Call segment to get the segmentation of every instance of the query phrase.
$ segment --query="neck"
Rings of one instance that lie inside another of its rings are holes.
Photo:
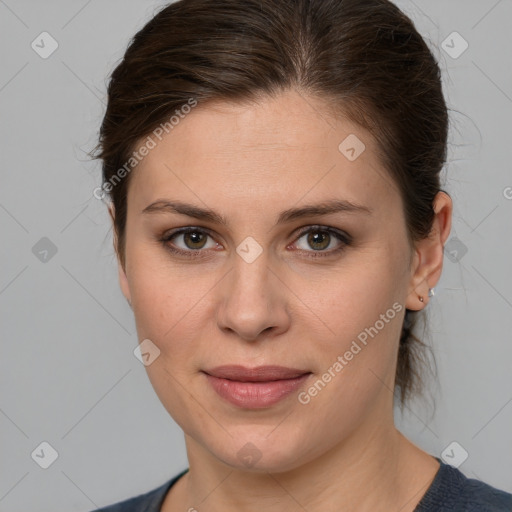
[[[412,512],[431,482],[439,466],[437,461],[407,440],[395,427],[392,420],[387,422],[368,422],[326,453],[292,470],[278,473],[249,471],[225,465],[190,437],[186,436],[189,472],[180,479],[166,498],[162,511],[206,509],[212,512],[235,510],[242,512],[255,510],[255,503],[266,512],[280,512],[284,509],[302,511],[333,510],[357,512],[399,510],[403,512]]]

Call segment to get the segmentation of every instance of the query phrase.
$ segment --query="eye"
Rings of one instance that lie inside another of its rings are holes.
[[[299,251],[309,253],[307,257],[327,257],[332,255],[341,251],[351,244],[352,240],[349,235],[341,231],[324,226],[309,226],[302,230],[293,245],[296,245],[301,239],[305,238],[305,243],[300,244]],[[196,258],[205,256],[203,249],[210,249],[219,247],[221,245],[214,241],[212,236],[205,229],[197,227],[185,227],[166,234],[159,238],[159,240],[167,250],[174,254]],[[327,250],[334,242],[338,242],[334,248]],[[182,241],[181,246],[173,240],[180,240],[180,236]],[[208,246],[208,238],[212,238],[212,243]]]
[[[349,235],[335,229],[322,226],[313,226],[302,230],[297,241],[305,238],[305,242],[299,250],[311,253],[309,257],[328,256],[341,251],[351,244],[351,239]],[[332,247],[332,242],[338,242],[333,249]],[[330,247],[331,245],[331,250],[325,250]],[[314,249],[312,250],[308,249],[308,247]]]
[[[159,241],[163,243],[166,249],[173,253],[182,255],[195,257],[200,256],[201,249],[207,249],[218,246],[215,242],[208,247],[206,242],[209,236],[211,238],[208,232],[203,229],[194,227],[186,227],[172,232],[163,236]],[[169,243],[173,240],[181,238],[184,244],[181,246],[175,242]]]

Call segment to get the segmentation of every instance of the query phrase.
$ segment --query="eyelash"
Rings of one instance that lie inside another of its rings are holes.
[[[327,251],[321,250],[317,251],[311,250],[312,251],[298,250],[308,253],[314,253],[307,256],[311,258],[326,257],[332,256],[343,251],[352,244],[352,238],[347,234],[326,226],[315,225],[307,227],[299,232],[294,243],[305,235],[311,232],[318,232],[327,233],[334,236],[342,244],[337,248]],[[168,243],[177,236],[189,233],[200,233],[205,234],[213,238],[209,231],[203,228],[195,227],[187,227],[185,228],[180,228],[176,230],[159,237],[158,241],[161,242],[165,249],[176,255],[183,256],[190,258],[204,258],[203,253],[206,251],[202,249],[192,250],[194,249],[186,250],[178,249]]]

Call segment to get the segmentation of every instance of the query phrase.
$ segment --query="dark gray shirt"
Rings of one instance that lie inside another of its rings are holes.
[[[495,488],[481,481],[468,478],[459,470],[445,463],[440,459],[435,457],[440,463],[440,467],[428,489],[413,512],[512,512],[512,494]],[[127,500],[97,510],[94,512],[159,512],[166,494],[175,482],[189,470],[187,469],[155,489]]]

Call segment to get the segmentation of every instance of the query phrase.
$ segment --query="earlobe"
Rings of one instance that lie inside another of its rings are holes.
[[[432,290],[439,280],[441,276],[444,254],[444,246],[451,229],[452,207],[452,201],[449,195],[441,190],[436,196],[434,203],[434,208],[435,216],[430,235],[416,243],[415,250],[413,272],[411,276],[410,289],[406,302],[406,308],[412,310],[421,310],[428,303],[429,299],[433,294]]]
[[[405,305],[407,309],[414,311],[422,310],[425,305],[425,294],[424,292],[426,276],[428,269],[424,262],[424,255],[426,250],[425,248],[426,244],[425,239],[418,242],[416,245],[412,268],[414,269],[412,273],[408,294]]]

